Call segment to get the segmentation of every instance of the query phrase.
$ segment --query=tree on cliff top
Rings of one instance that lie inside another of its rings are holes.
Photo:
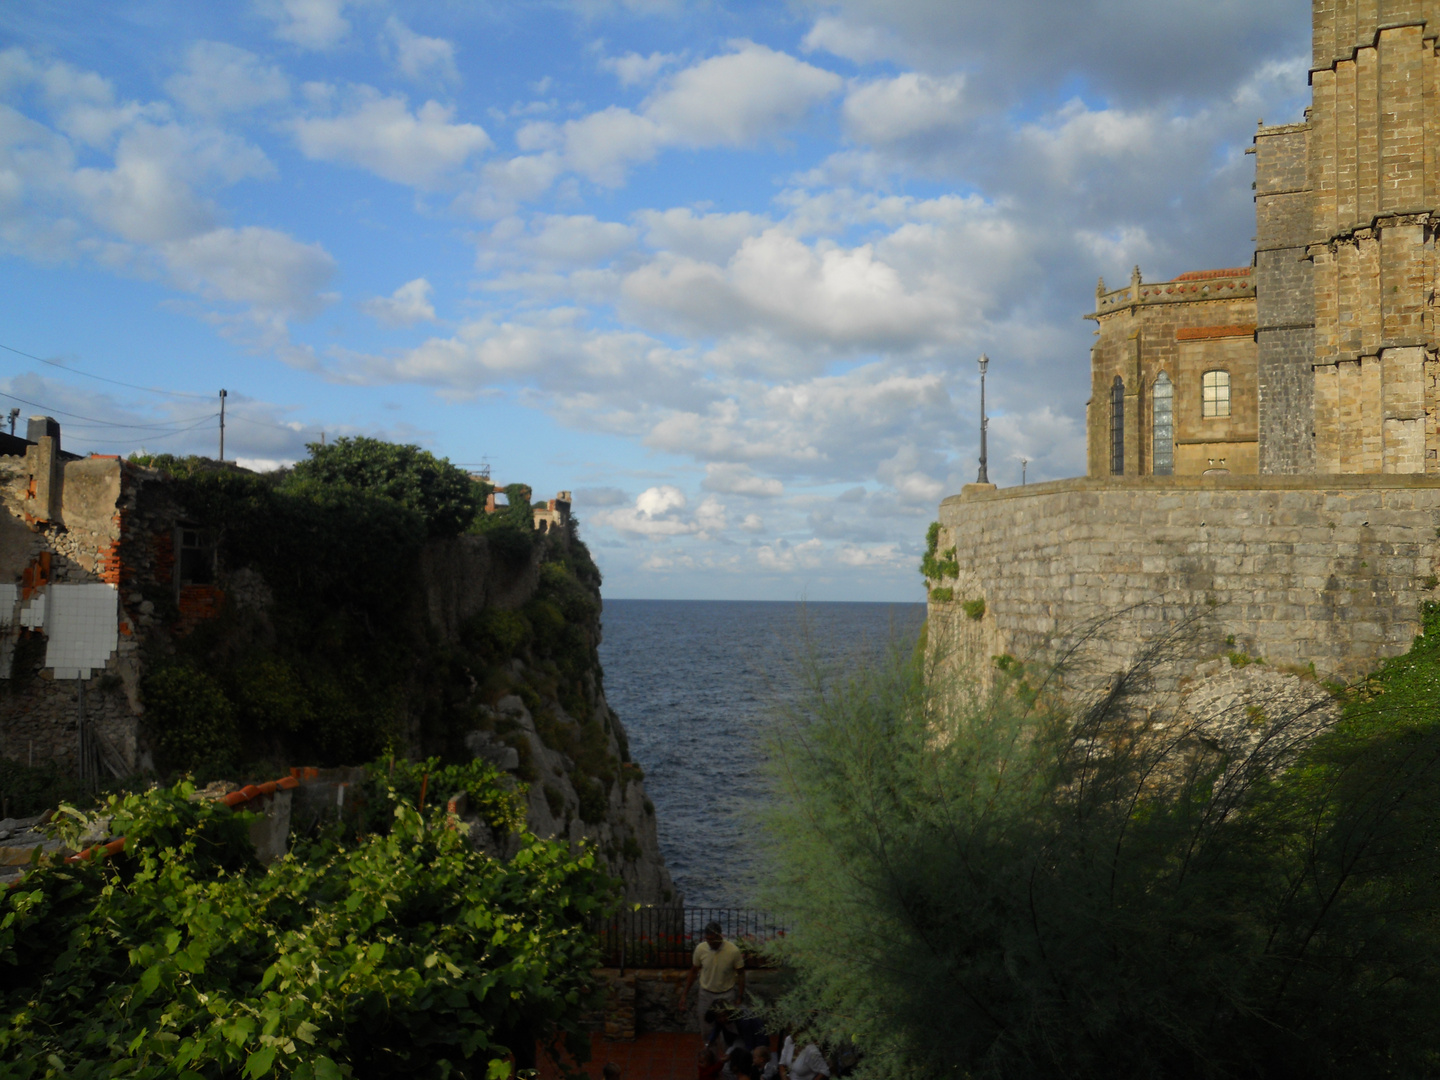
[[[868,671],[816,682],[811,698],[779,732],[775,754],[781,807],[774,816],[776,902],[793,912],[796,928],[786,948],[800,980],[780,1006],[788,1019],[834,1041],[853,1037],[867,1054],[860,1075],[878,1077],[1307,1077],[1435,1075],[1440,1060],[1440,617],[1433,611],[1412,650],[1345,697],[1337,718],[1283,714],[1268,701],[1240,704],[1262,734],[1245,753],[1225,751],[1130,689],[1145,683],[1147,661],[1115,678],[1101,701],[1070,713],[1046,701],[1038,680],[1008,661],[994,694],[948,685],[917,656],[898,655]]]
[[[456,536],[473,522],[481,502],[481,489],[464,471],[414,445],[389,443],[366,436],[344,437],[329,444],[307,443],[311,457],[294,465],[290,483],[313,480],[328,486],[342,485],[389,498],[418,512],[424,519],[431,537]]]

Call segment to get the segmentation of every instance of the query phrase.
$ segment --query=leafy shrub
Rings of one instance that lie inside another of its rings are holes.
[[[589,824],[598,823],[604,819],[608,810],[608,802],[604,785],[599,781],[578,771],[572,777],[578,800],[578,811],[580,819]]]
[[[63,800],[81,799],[85,796],[84,786],[76,777],[61,772],[50,764],[32,767],[0,756],[0,807],[8,801],[8,815],[14,817],[30,817],[54,808]]]
[[[240,749],[240,736],[234,720],[234,709],[219,683],[208,674],[184,663],[160,667],[151,671],[142,682],[142,695],[145,707],[144,725],[162,763],[172,768],[210,772],[218,772],[233,768]]]
[[[546,782],[543,786],[543,794],[548,808],[552,816],[558,819],[562,815],[565,805],[563,793],[556,786]]]
[[[1282,696],[1240,703],[1266,736],[1226,752],[1192,719],[1155,705],[1151,679],[1180,643],[1163,639],[1084,708],[1050,702],[1033,687],[1054,685],[1054,673],[998,657],[993,693],[955,682],[952,669],[906,651],[817,686],[772,740],[777,809],[772,825],[775,903],[794,915],[785,953],[798,975],[777,1019],[805,1024],[815,1036],[858,1041],[869,1077],[1110,1078],[1426,1076],[1440,1057],[1440,843],[1440,710],[1440,609],[1434,609],[1412,649],[1345,694],[1338,722]]]
[[[921,562],[920,571],[926,580],[936,580],[957,577],[959,570],[955,547],[950,548],[942,555],[937,552],[941,527],[939,522],[932,522],[927,531],[926,550]]]
[[[311,457],[296,464],[292,474],[293,482],[316,481],[331,488],[348,488],[389,499],[420,514],[430,536],[456,536],[471,525],[481,504],[480,490],[464,471],[414,445],[401,445],[366,437],[343,437],[329,444],[307,444]]]
[[[438,807],[423,814],[397,793],[392,821],[382,834],[305,843],[267,870],[257,866],[244,829],[248,819],[181,786],[112,799],[103,810],[129,838],[115,859],[36,867],[19,887],[0,894],[0,1054],[13,1076],[157,1077],[339,1077],[486,1076],[498,1080],[511,1074],[510,1054],[561,1035],[582,1062],[590,1044],[580,1025],[597,957],[590,921],[612,905],[614,883],[596,869],[593,852],[574,856],[565,844],[523,836],[518,854],[506,863],[478,852]]]
[[[932,602],[943,603],[952,601],[954,596],[953,589],[947,586],[931,588],[928,593],[928,597]]]
[[[969,619],[978,621],[983,618],[986,612],[986,603],[983,597],[972,600],[963,602],[961,606],[965,614]]]
[[[487,608],[470,618],[461,629],[462,639],[470,646],[497,658],[507,658],[517,655],[533,635],[530,625],[523,615],[515,611]]]

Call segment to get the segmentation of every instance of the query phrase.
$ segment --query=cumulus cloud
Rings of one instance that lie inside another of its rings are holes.
[[[261,61],[254,53],[220,42],[199,40],[188,49],[183,68],[164,82],[169,95],[192,113],[208,117],[249,110],[287,99],[290,93],[289,80],[279,68]]]
[[[1195,97],[1223,93],[1267,58],[1304,52],[1308,42],[1308,5],[1301,0],[1215,0],[1205,6],[1205,18],[1196,18],[1192,6],[1131,0],[1061,0],[1015,5],[959,4],[946,0],[809,0],[816,20],[804,43],[808,48],[825,50],[860,63],[884,60],[936,74],[967,69],[1002,101],[1083,81],[1101,95],[1128,103],[1183,96]]]
[[[757,476],[747,464],[712,463],[706,466],[706,475],[702,486],[711,491],[756,497],[771,498],[784,494],[784,484],[778,478]]]
[[[871,144],[883,144],[930,136],[938,130],[960,127],[970,116],[965,97],[966,79],[964,75],[937,77],[915,72],[905,72],[898,76],[861,83],[851,88],[844,101],[843,116],[848,134],[858,141]]]
[[[645,116],[659,124],[674,141],[697,146],[743,145],[775,134],[799,122],[813,106],[840,91],[843,82],[838,75],[750,41],[739,41],[731,53],[707,59],[675,74],[667,85],[644,105]]]
[[[337,115],[303,117],[293,121],[291,127],[301,152],[311,159],[341,162],[361,167],[394,182],[424,188],[435,186],[493,144],[482,127],[469,122],[453,123],[454,109],[431,100],[412,113],[403,96],[382,96],[371,88],[359,88],[350,107]]]
[[[107,81],[62,64],[44,64],[12,50],[3,60],[11,86],[27,82],[41,88],[56,125],[52,128],[0,105],[0,240],[8,249],[49,258],[86,258],[122,272],[163,278],[180,290],[222,307],[200,313],[245,340],[288,350],[286,320],[313,317],[331,300],[325,291],[335,272],[335,262],[320,244],[305,243],[273,228],[228,226],[208,193],[241,181],[273,176],[273,164],[256,146],[207,124],[177,121],[165,105],[118,101]],[[181,91],[197,93],[209,105],[218,105],[220,91],[188,83]],[[238,65],[249,62],[227,53]]]
[[[601,69],[615,74],[621,85],[627,87],[650,82],[665,68],[672,66],[680,60],[680,54],[655,52],[643,56],[633,51],[617,57],[603,56],[599,63]]]
[[[459,82],[459,74],[455,61],[455,48],[452,42],[441,38],[417,34],[393,15],[386,20],[384,40],[397,68],[410,79],[419,82],[432,80],[451,83]]]
[[[256,11],[274,23],[274,36],[280,39],[310,50],[326,50],[340,43],[350,33],[350,23],[344,16],[345,0],[255,0]]]
[[[491,230],[487,242],[482,248],[482,261],[501,262],[496,256],[503,254],[516,257],[529,266],[586,266],[605,261],[634,244],[636,237],[635,229],[622,223],[601,221],[591,215],[556,215],[543,214],[534,216],[527,222],[513,216],[500,221]]]
[[[412,280],[401,286],[389,297],[374,297],[361,302],[360,309],[378,321],[391,326],[408,326],[425,321],[435,321],[436,312],[430,301],[432,286],[424,277]]]
[[[604,186],[620,186],[632,166],[650,160],[664,147],[738,147],[777,137],[803,119],[815,106],[839,92],[843,84],[838,75],[751,41],[732,41],[730,52],[703,60],[673,74],[644,101],[638,112],[614,105],[564,123],[534,122],[517,133],[517,147],[540,161],[525,170],[532,182],[546,177],[546,185],[562,172],[573,172]],[[531,197],[545,188],[536,184],[529,193]]]
[[[679,488],[672,485],[661,485],[645,489],[631,507],[601,510],[592,517],[595,523],[629,535],[648,538],[671,537],[696,533],[702,528],[695,520],[682,517],[679,512],[687,506],[686,496]]]

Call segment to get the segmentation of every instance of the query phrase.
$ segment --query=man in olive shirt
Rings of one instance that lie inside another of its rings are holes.
[[[680,1009],[685,1009],[690,989],[698,973],[700,984],[698,1010],[700,1018],[700,1029],[707,1045],[713,1040],[715,1033],[714,1027],[708,1029],[704,1017],[718,1006],[729,1004],[739,1005],[744,996],[745,978],[743,954],[738,946],[723,937],[722,928],[718,922],[711,922],[705,928],[705,940],[696,946],[693,956],[693,964],[680,991]],[[718,1020],[715,1027],[720,1027]]]

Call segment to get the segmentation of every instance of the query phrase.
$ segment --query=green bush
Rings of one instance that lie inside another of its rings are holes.
[[[529,622],[520,612],[488,608],[467,620],[461,630],[461,635],[466,644],[497,658],[507,658],[517,655],[533,636]]]
[[[145,708],[144,725],[161,764],[169,768],[212,773],[234,769],[240,750],[240,734],[235,722],[233,707],[219,683],[207,673],[185,664],[175,664],[154,669],[142,681],[142,696]]]
[[[572,777],[578,800],[578,813],[582,821],[593,825],[603,821],[608,810],[608,802],[604,785],[598,780],[576,770]]]
[[[939,522],[932,522],[927,531],[926,542],[926,550],[920,566],[920,572],[927,581],[958,577],[959,569],[955,548],[950,548],[942,555],[937,552],[941,526]]]
[[[483,500],[480,488],[464,471],[414,445],[401,445],[366,437],[343,437],[329,444],[307,444],[311,457],[296,464],[292,474],[293,482],[317,481],[328,488],[350,489],[387,498],[416,512],[424,520],[429,536],[455,536],[471,526]]]
[[[866,1077],[1111,1078],[1419,1077],[1434,1074],[1440,1053],[1440,793],[1440,610],[1432,610],[1413,649],[1346,694],[1339,720],[1281,697],[1241,703],[1264,737],[1223,750],[1207,728],[1155,704],[1153,675],[1182,642],[1162,640],[1085,708],[1067,708],[1045,696],[1055,673],[997,658],[993,693],[954,681],[953,666],[899,649],[886,661],[817,683],[813,692],[774,734],[773,903],[793,916],[785,956],[798,975],[776,1018],[837,1042],[853,1039],[863,1049]]]
[[[983,618],[986,612],[986,603],[983,597],[972,600],[963,602],[961,606],[965,614],[969,619],[977,621]]]
[[[593,852],[571,855],[568,845],[523,835],[516,855],[504,862],[477,851],[439,806],[422,813],[398,793],[385,830],[362,837],[329,836],[301,845],[267,870],[257,866],[245,835],[248,819],[182,785],[111,800],[102,810],[128,838],[123,854],[109,860],[37,866],[18,888],[0,892],[0,1055],[6,1076],[116,1078],[295,1076],[305,1078],[454,1076],[504,1078],[512,1072],[511,1053],[562,1037],[578,1061],[587,1060],[590,1039],[581,1026],[598,957],[590,923],[613,904],[614,883],[596,868]]]

